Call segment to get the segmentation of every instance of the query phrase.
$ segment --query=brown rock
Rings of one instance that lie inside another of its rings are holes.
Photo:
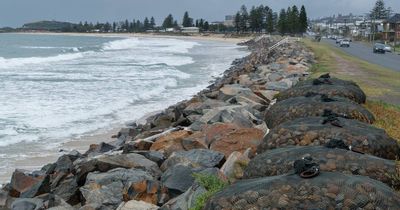
[[[181,131],[171,132],[171,133],[161,137],[157,139],[155,143],[150,147],[150,150],[163,152],[167,157],[175,151],[185,150],[184,149],[182,145],[182,140],[187,137],[191,135],[191,131],[182,130]]]
[[[132,184],[129,188],[124,194],[124,200],[128,201],[129,200],[138,200],[157,205],[157,203],[159,203],[161,197],[167,198],[167,189],[161,185],[158,181],[144,180],[143,181],[135,183]]]
[[[229,133],[238,129],[239,128],[237,125],[229,123],[218,123],[211,125],[207,125],[203,130],[203,131],[205,134],[205,142],[208,146],[209,145],[216,139],[217,139],[227,133]]]
[[[10,195],[13,197],[19,197],[21,193],[22,193],[28,190],[36,184],[40,182],[43,179],[30,176],[26,174],[22,171],[17,169],[14,172],[11,179],[11,188]]]
[[[243,153],[246,149],[251,148],[250,156],[254,155],[256,151],[257,146],[261,143],[264,135],[264,131],[254,128],[242,128],[226,133],[220,133],[211,144],[210,149],[213,150],[218,151],[224,154],[227,159],[232,152],[237,151]]]
[[[202,132],[196,132],[194,133],[186,138],[185,137],[182,141],[182,145],[185,150],[200,149],[207,149],[208,147],[208,146],[205,141],[205,134]]]

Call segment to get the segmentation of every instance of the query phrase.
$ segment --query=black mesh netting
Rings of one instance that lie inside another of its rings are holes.
[[[400,156],[400,148],[396,140],[392,138],[383,130],[375,127],[371,125],[354,120],[342,118],[322,117],[309,117],[307,118],[300,118],[283,123],[272,129],[270,131],[265,137],[263,141],[258,147],[258,153],[261,153],[267,150],[285,147],[291,145],[298,145],[302,146],[311,145],[324,145],[333,139],[342,140],[345,144],[363,152],[387,159],[395,159]]]
[[[367,176],[371,178],[385,183],[391,185],[391,180],[386,174],[396,174],[396,166],[394,160],[381,159],[374,156],[359,153],[347,150],[334,148],[329,148],[322,146],[312,146],[310,147],[290,147],[271,150],[256,156],[255,158],[251,160],[245,171],[245,178],[256,178],[268,176],[283,175],[281,174],[291,173],[294,171],[293,166],[294,162],[305,157],[311,157],[313,161],[319,164],[321,172],[328,171],[335,172],[335,171],[349,174]]]
[[[314,79],[310,79],[302,81],[301,81],[295,85],[297,86],[301,86],[318,85],[333,85],[350,86],[354,86],[359,87],[355,82],[346,80],[343,80],[336,78],[331,77],[329,74],[325,74],[323,75],[322,75],[318,78]]]
[[[354,101],[358,103],[365,103],[366,99],[366,96],[362,90],[358,86],[352,85],[344,85],[328,84],[324,84],[316,85],[310,84],[312,85],[303,85],[295,86],[291,88],[281,92],[277,96],[277,100],[280,101],[285,100],[289,98],[314,94],[324,94],[330,97],[337,96],[347,98]]]
[[[286,100],[278,102],[271,107],[265,114],[265,121],[269,128],[273,128],[278,125],[284,122],[303,117],[322,116],[328,111],[340,116],[351,119],[356,119],[363,122],[370,123],[374,122],[374,116],[366,109],[360,105],[348,99],[340,97],[328,97],[325,95],[316,95],[318,96],[302,97],[298,97],[290,98]]]
[[[362,176],[347,175],[335,172],[321,172],[320,175],[311,179],[303,179],[296,175],[285,175],[240,181],[228,187],[211,198],[204,209],[212,210],[233,209],[231,210],[256,209],[263,209],[267,207],[270,209],[278,208],[276,209],[400,209],[400,196],[386,185],[378,181]]]

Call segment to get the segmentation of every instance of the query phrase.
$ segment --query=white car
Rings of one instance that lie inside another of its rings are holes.
[[[392,50],[391,46],[387,45],[386,44],[384,50],[387,52],[392,52]]]
[[[350,47],[350,41],[346,39],[344,39],[340,41],[340,47]]]

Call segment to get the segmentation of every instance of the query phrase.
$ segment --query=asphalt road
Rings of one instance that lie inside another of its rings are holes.
[[[351,55],[356,57],[367,61],[396,71],[400,71],[400,55],[396,54],[400,52],[393,53],[377,54],[373,53],[373,48],[369,46],[364,43],[356,42],[351,42],[349,48],[343,48],[339,47],[339,45],[335,43],[335,40],[327,39],[323,39],[320,41],[326,42],[338,48]]]

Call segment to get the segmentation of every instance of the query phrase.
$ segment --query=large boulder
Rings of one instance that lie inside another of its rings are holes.
[[[134,199],[150,201],[157,205],[158,201],[160,188],[153,190],[148,190],[152,188],[146,184],[155,182],[154,178],[150,173],[140,169],[129,169],[117,168],[106,172],[92,172],[88,174],[85,185],[79,189],[85,199],[87,204],[99,204],[101,205],[115,208],[125,199],[129,200]]]
[[[191,187],[194,181],[193,173],[197,172],[200,170],[198,168],[197,170],[190,166],[187,166],[178,164],[174,166],[167,169],[161,177],[161,181],[166,188],[167,186],[170,196],[175,197],[183,193]]]
[[[250,148],[244,152],[244,154],[241,153],[236,151],[232,152],[224,164],[221,168],[221,172],[232,182],[234,182],[239,179],[241,179],[244,175],[244,173],[245,169],[250,161],[249,157],[248,157],[250,152]]]
[[[285,175],[255,179],[239,181],[225,189],[209,199],[204,209],[209,210],[236,209],[262,209],[266,207],[280,209],[381,209],[400,209],[400,195],[385,184],[367,177],[341,174],[342,173],[324,172],[318,176],[311,179],[305,179],[301,178],[297,175]]]
[[[258,155],[253,159],[250,162],[245,170],[245,178],[256,178],[270,176],[280,175],[292,172],[294,162],[304,157],[311,157],[314,161],[320,165],[320,169],[323,173],[327,171],[334,172],[340,172],[348,174],[367,176],[390,185],[392,181],[386,174],[396,174],[396,166],[395,161],[378,158],[374,156],[359,153],[347,150],[334,148],[334,149],[321,146],[312,146],[310,147],[288,147],[269,151]]]
[[[230,154],[236,151],[242,153],[251,147],[251,155],[255,154],[257,148],[262,141],[264,134],[262,130],[255,128],[240,128],[229,132],[221,133],[213,138],[210,144],[210,150],[218,151],[224,154],[227,159],[230,155]]]
[[[362,90],[358,86],[352,85],[343,85],[323,84],[314,84],[310,85],[303,85],[295,86],[291,88],[281,92],[277,96],[277,100],[280,101],[285,100],[289,98],[301,96],[306,96],[312,94],[324,94],[329,97],[333,97],[335,96],[347,98],[354,101],[358,103],[365,103],[366,99],[366,96]]]
[[[132,153],[126,154],[121,154],[121,152],[112,152],[114,153],[100,155],[98,156],[79,159],[74,162],[74,173],[77,178],[77,182],[80,186],[85,181],[86,175],[90,172],[98,171],[99,172],[106,172],[112,169],[117,168],[128,168],[126,169],[134,168],[143,169],[149,172],[153,175],[157,177],[161,175],[161,172],[158,166],[155,162],[149,160],[143,156],[139,154]]]
[[[34,186],[42,181],[44,177],[35,177],[25,171],[16,169],[13,173],[11,179],[10,188],[10,195],[13,197],[20,197],[21,194],[26,192],[28,191]]]
[[[339,140],[343,141],[346,145],[351,146],[365,153],[388,159],[396,159],[400,154],[400,148],[396,141],[392,138],[383,130],[375,127],[371,125],[354,120],[337,117],[332,118],[320,117],[309,117],[307,118],[300,118],[280,124],[280,125],[270,130],[258,148],[258,153],[261,153],[267,150],[284,147],[292,145],[306,146],[309,145],[324,145],[333,139]]]
[[[178,151],[184,150],[183,146],[182,145],[182,140],[187,137],[191,135],[193,133],[190,131],[185,130],[181,130],[179,131],[172,132],[170,133],[165,135],[158,138],[150,148],[151,149],[149,150],[162,152],[166,157],[170,156],[173,152]]]
[[[202,115],[205,113],[204,110],[212,109],[213,108],[225,106],[229,105],[228,103],[218,100],[211,99],[207,99],[204,101],[198,101],[187,104],[189,105],[183,110],[183,114],[187,116],[194,115]]]
[[[161,169],[165,171],[166,170],[171,167],[178,164],[187,165],[189,165],[193,167],[197,167],[210,168],[220,165],[222,161],[224,158],[224,154],[214,151],[206,149],[192,149],[194,150],[184,151],[180,151],[172,153],[172,155],[161,165]]]
[[[265,120],[269,128],[273,128],[280,124],[284,122],[290,121],[298,118],[305,117],[323,116],[326,112],[328,110],[340,116],[347,118],[354,119],[367,123],[373,123],[375,119],[373,115],[365,108],[354,102],[348,99],[339,97],[333,97],[331,98],[324,95],[315,95],[317,96],[303,97],[304,96],[298,97],[290,98],[286,100],[278,102],[271,107],[265,114]]]
[[[214,124],[219,122],[224,123],[232,123],[237,125],[241,127],[256,127],[263,124],[262,120],[258,120],[261,118],[261,113],[257,111],[246,105],[233,105],[231,106],[219,107],[209,110],[199,119],[193,123],[190,127],[193,130],[198,131],[202,129],[206,125]]]

